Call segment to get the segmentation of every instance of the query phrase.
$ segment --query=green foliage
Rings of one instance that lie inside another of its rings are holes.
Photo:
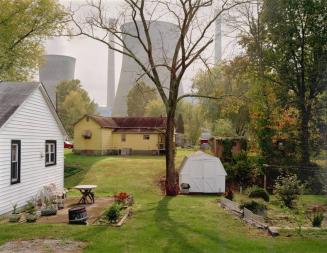
[[[245,208],[251,211],[256,214],[261,214],[267,210],[267,208],[266,204],[256,201],[252,200],[250,201],[249,201],[242,203],[240,207],[241,209]]]
[[[155,117],[165,116],[166,114],[166,110],[164,105],[161,99],[159,98],[151,100],[146,104],[145,108],[144,115],[144,116],[148,116]]]
[[[18,204],[16,203],[14,204],[12,204],[12,209],[13,207],[12,214],[18,214],[19,212],[18,213],[17,208]]]
[[[118,219],[120,215],[121,209],[121,204],[120,204],[116,202],[114,202],[114,203],[109,209],[106,213],[106,217],[110,223],[115,223]]]
[[[33,75],[33,71],[35,71],[42,60],[41,58],[43,51],[42,41],[50,37],[63,30],[65,26],[64,22],[66,15],[63,7],[55,0],[0,0],[0,75],[0,80],[21,81],[30,79]]]
[[[249,158],[246,152],[242,151],[240,154],[233,158],[231,162],[229,163],[224,164],[227,174],[227,180],[231,183],[237,184],[243,187],[246,187],[252,185],[256,178],[259,174],[259,165],[255,163],[256,162]]]
[[[307,216],[308,218],[311,222],[313,227],[321,227],[322,223],[324,219],[324,214],[326,210],[326,209],[324,206],[320,205],[316,205],[311,208],[311,209],[307,211]]]
[[[155,100],[158,98],[157,93],[155,88],[152,88],[148,86],[143,82],[139,82],[141,83],[138,83],[129,90],[127,97],[127,112],[128,116],[133,117],[137,117],[144,116],[146,111],[145,107],[146,108],[150,101]]]
[[[264,189],[260,187],[256,186],[255,186],[251,188],[249,193],[249,197],[252,198],[260,198],[267,202],[269,202],[269,196],[268,192]]]
[[[226,138],[221,140],[221,144],[223,145],[223,150],[222,154],[224,162],[225,161],[231,161],[233,158],[232,149],[235,144],[234,140]],[[236,160],[239,160],[240,157],[236,157]],[[240,156],[242,155],[241,153]]]
[[[298,198],[303,192],[303,188],[304,188],[300,181],[297,177],[296,175],[288,174],[284,175],[282,175],[277,178],[274,188],[274,193],[278,199],[282,202],[283,205],[289,208],[291,208],[295,207],[295,202]]]
[[[87,114],[94,114],[96,110],[96,104],[90,98],[86,90],[83,89],[81,84],[79,80],[71,80],[69,81],[64,81],[60,83],[57,87],[57,108],[58,114],[66,130],[70,137],[73,137],[73,132],[74,124],[83,116]]]
[[[315,227],[321,227],[321,225],[324,219],[324,214],[322,213],[318,213],[314,215],[312,222],[312,226]]]
[[[29,214],[35,214],[36,210],[35,202],[34,200],[30,200],[29,202],[28,200],[25,208],[25,211]]]
[[[246,101],[246,93],[249,89],[250,85],[250,81],[245,70],[247,65],[242,57],[237,57],[230,62],[226,62],[214,67],[208,71],[202,71],[197,74],[193,82],[193,88],[196,90],[197,94],[218,97],[222,97],[222,99],[215,100],[206,98],[200,99],[200,105],[205,118],[213,133],[220,136],[245,136],[249,122],[249,105]],[[221,123],[225,123],[222,126]]]
[[[213,129],[212,133],[214,136],[225,137],[231,137],[236,135],[231,120],[227,119],[219,119],[214,122],[212,127]]]
[[[311,148],[310,141],[312,138],[310,128],[316,128],[310,124],[313,123],[313,115],[319,112],[321,106],[316,106],[320,103],[319,96],[326,92],[327,84],[325,80],[325,73],[327,66],[327,34],[324,32],[327,28],[327,22],[323,22],[327,19],[327,2],[323,0],[314,1],[310,0],[284,1],[286,0],[265,0],[263,6],[262,17],[261,21],[266,29],[267,35],[264,45],[265,55],[265,60],[269,67],[270,72],[276,73],[275,79],[284,94],[279,98],[288,104],[293,103],[298,111],[298,115],[299,131],[297,136],[299,143],[298,147],[301,155],[300,159],[303,164],[309,164]],[[317,22],[317,20],[325,20],[321,22]]]

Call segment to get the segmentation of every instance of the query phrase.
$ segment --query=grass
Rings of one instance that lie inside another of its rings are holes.
[[[239,220],[232,217],[217,205],[217,197],[204,195],[198,196],[189,196],[167,197],[161,195],[157,180],[164,174],[164,157],[86,157],[74,155],[67,151],[65,160],[67,168],[74,168],[73,173],[66,173],[65,185],[70,188],[77,184],[97,184],[96,196],[107,196],[122,190],[133,194],[135,198],[134,213],[124,226],[120,228],[97,226],[49,225],[33,224],[0,224],[0,244],[10,240],[18,239],[47,238],[75,239],[87,242],[86,252],[129,252],[133,253],[189,252],[257,253],[261,252],[276,253],[292,252],[301,253],[306,252],[315,253],[327,251],[327,236],[318,238],[315,234],[301,238],[295,235],[289,238],[284,237],[274,238],[269,237],[257,230],[249,228]],[[181,163],[182,157],[191,151],[179,150],[177,157],[177,164]],[[72,190],[70,195],[79,195],[78,191]]]

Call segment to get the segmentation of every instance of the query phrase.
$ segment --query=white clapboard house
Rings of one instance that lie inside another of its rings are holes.
[[[64,142],[66,133],[57,115],[54,107],[45,89],[41,83],[26,83],[0,82],[0,215],[11,211],[13,203],[19,206],[25,206],[26,202],[36,195],[44,186],[53,183],[59,188],[63,188],[64,174]]]

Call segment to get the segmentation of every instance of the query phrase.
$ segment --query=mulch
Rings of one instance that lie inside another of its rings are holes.
[[[85,205],[77,204],[80,198],[76,197],[69,197],[65,202],[65,208],[61,210],[58,210],[57,215],[51,216],[43,216],[39,217],[36,223],[50,224],[63,223],[68,223],[68,209],[78,206],[85,206],[88,216],[88,224],[93,224],[101,217],[104,212],[109,206],[111,204],[115,201],[113,197],[96,197],[95,199],[95,203],[93,204],[87,204]]]

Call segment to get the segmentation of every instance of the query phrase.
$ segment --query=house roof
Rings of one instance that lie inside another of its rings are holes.
[[[111,119],[113,118],[99,116],[91,115],[89,115],[85,116],[94,120],[94,121],[98,123],[101,127],[106,128],[113,128],[117,127],[117,126],[116,122]]]
[[[40,84],[35,82],[29,83],[4,82],[0,82],[0,109],[1,107],[0,114],[0,129],[2,126],[19,107],[29,96],[32,92],[38,88]]]
[[[41,92],[53,116],[57,122],[62,133],[66,136],[67,134],[64,128],[48,95],[45,89],[41,83],[37,82],[0,82],[0,129],[16,111],[28,98],[35,90],[40,89]]]
[[[91,118],[95,121],[102,127],[105,128],[113,128],[115,132],[116,131],[126,131],[124,132],[130,131],[137,132],[152,131],[155,129],[165,129],[166,125],[166,118],[164,117],[105,117],[90,115],[85,116]]]

